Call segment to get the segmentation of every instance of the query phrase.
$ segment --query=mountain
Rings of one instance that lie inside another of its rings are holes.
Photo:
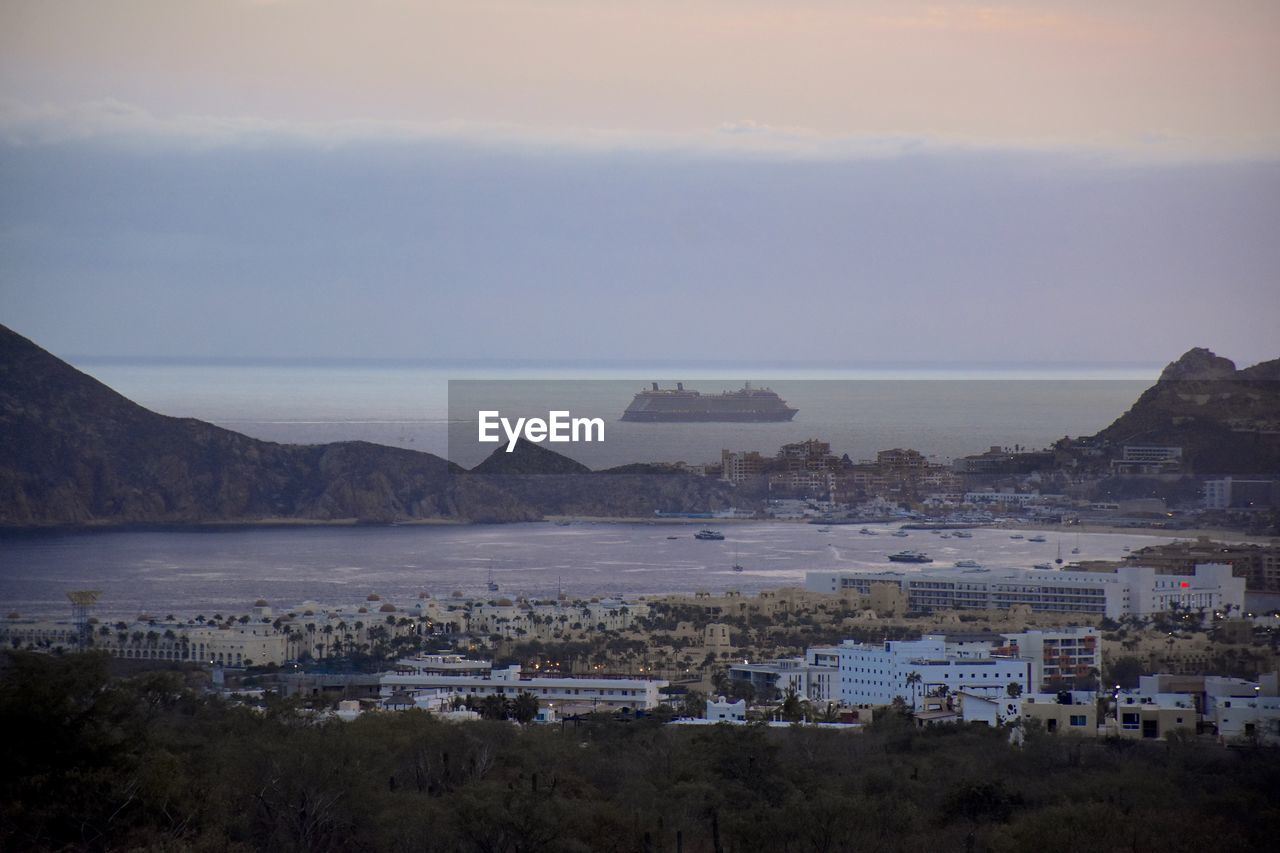
[[[0,525],[13,526],[254,521],[284,519],[389,521],[403,519],[448,518],[515,520],[537,517],[537,511],[479,483],[461,484],[459,467],[433,455],[359,442],[318,445],[284,445],[254,439],[198,420],[163,416],[139,406],[7,328],[0,326]]]
[[[290,520],[386,522],[431,519],[477,522],[525,521],[562,513],[601,516],[652,516],[654,509],[699,510],[729,506],[728,485],[699,477],[610,476],[541,447],[521,442],[513,453],[496,452],[471,472],[431,454],[360,442],[292,446],[258,440],[199,420],[168,417],[143,408],[4,326],[0,326],[0,528],[72,525],[235,523]]]
[[[1185,468],[1198,476],[1226,474],[1275,475],[1280,471],[1280,358],[1238,370],[1233,362],[1203,348],[1194,348],[1164,368],[1156,384],[1146,390],[1126,413],[1091,439],[1118,449],[1127,444],[1150,444],[1182,447]]]
[[[507,452],[504,445],[495,450],[480,464],[471,469],[472,473],[483,475],[583,475],[591,473],[591,469],[576,461],[536,444],[519,440],[511,452]]]
[[[720,480],[643,465],[596,471],[540,446],[521,441],[510,454],[503,448],[495,450],[469,473],[469,478],[511,495],[549,515],[637,518],[652,518],[656,511],[705,511],[745,505],[740,497],[735,503],[732,486]]]

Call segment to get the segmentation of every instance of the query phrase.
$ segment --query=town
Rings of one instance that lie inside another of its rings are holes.
[[[302,605],[278,611],[264,599],[238,614],[148,615],[113,621],[93,615],[98,600],[92,591],[69,592],[71,619],[38,620],[11,613],[0,625],[0,642],[7,648],[56,654],[95,650],[130,670],[177,666],[208,672],[210,692],[253,705],[292,698],[314,713],[349,719],[365,714],[419,709],[453,721],[514,714],[515,700],[524,696],[523,722],[554,722],[603,714],[650,715],[679,724],[716,722],[824,725],[856,730],[882,713],[906,714],[919,725],[978,723],[1102,737],[1164,738],[1175,733],[1229,744],[1243,740],[1280,744],[1280,612],[1254,613],[1245,608],[1246,588],[1257,564],[1274,578],[1278,547],[1233,548],[1203,541],[1153,548],[1111,567],[1061,571],[940,569],[917,572],[809,571],[804,585],[749,595],[731,592],[598,599],[431,596],[397,603],[373,593],[351,606]]]
[[[1280,481],[1272,473],[1246,476],[1197,471],[1186,464],[1183,447],[1142,444],[1111,445],[1091,439],[1064,439],[1046,450],[992,446],[987,451],[943,463],[909,447],[878,451],[874,459],[854,461],[847,454],[836,456],[828,443],[816,438],[782,445],[771,457],[756,450],[723,450],[718,462],[695,465],[676,463],[674,468],[732,483],[744,509],[722,515],[745,516],[752,499],[761,503],[759,515],[775,518],[805,518],[828,523],[856,523],[910,516],[944,522],[990,522],[998,517],[1035,523],[1180,530],[1204,526],[1274,534],[1276,513],[1280,508]]]

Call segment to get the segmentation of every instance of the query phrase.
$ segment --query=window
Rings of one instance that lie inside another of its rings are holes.
[[[1070,715],[1069,724],[1074,727],[1082,727],[1086,725],[1086,721],[1087,719],[1085,715]]]

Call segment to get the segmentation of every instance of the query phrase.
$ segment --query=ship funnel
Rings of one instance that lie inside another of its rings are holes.
[[[677,390],[682,391],[684,390],[682,382],[677,382]]]
[[[652,384],[651,382],[652,388],[655,392],[659,390],[658,384],[657,382],[653,382]]]

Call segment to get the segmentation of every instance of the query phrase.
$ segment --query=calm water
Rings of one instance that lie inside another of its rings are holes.
[[[737,590],[752,592],[802,582],[805,571],[830,568],[913,570],[887,561],[887,554],[908,548],[927,551],[936,560],[929,568],[946,567],[960,559],[974,559],[990,569],[1054,561],[1060,537],[1064,559],[1121,558],[1123,550],[1170,539],[1132,534],[1048,534],[1044,545],[1010,538],[1004,530],[975,530],[973,540],[941,539],[939,535],[914,530],[907,539],[887,535],[894,527],[872,526],[880,535],[868,537],[852,526],[836,526],[824,534],[815,525],[776,523],[724,524],[725,542],[694,541],[696,526],[669,524],[579,524],[563,527],[548,523],[461,527],[284,528],[186,532],[130,532],[0,535],[0,606],[27,615],[66,616],[68,589],[101,589],[101,615],[242,613],[259,596],[282,608],[313,600],[322,604],[352,604],[373,593],[406,602],[422,591],[445,596],[455,590],[483,596],[490,567],[503,595],[551,596],[559,587],[574,596]],[[1078,540],[1082,553],[1075,558],[1068,553]],[[742,574],[731,571],[735,560],[744,566]]]
[[[167,415],[197,417],[265,440],[310,443],[356,439],[436,453],[470,467],[494,448],[474,444],[474,411],[479,403],[538,415],[553,407],[607,420],[605,444],[555,445],[555,449],[597,468],[639,461],[718,462],[723,447],[772,453],[783,443],[818,437],[855,460],[873,458],[877,450],[909,446],[941,461],[985,450],[992,445],[1040,448],[1063,436],[1094,433],[1122,415],[1158,372],[1149,368],[1035,370],[1023,367],[978,370],[885,368],[798,372],[759,367],[751,376],[704,370],[680,375],[688,387],[711,393],[738,387],[745,378],[768,385],[801,412],[787,424],[636,424],[617,421],[635,392],[652,379],[673,386],[670,365],[627,369],[457,368],[393,365],[251,365],[149,364],[88,361],[77,365],[140,404]],[[452,401],[448,380],[481,380],[485,383],[455,383]],[[456,392],[461,386],[473,392],[469,398]],[[454,419],[454,441],[450,442],[450,417]],[[495,393],[477,397],[478,387]]]
[[[857,460],[891,447],[913,447],[941,461],[996,445],[1041,447],[1066,434],[1093,433],[1120,415],[1156,375],[1151,367],[1083,370],[881,368],[798,372],[754,367],[750,379],[769,384],[801,412],[791,424],[723,425],[620,424],[616,419],[643,383],[674,374],[670,366],[622,369],[452,368],[406,365],[271,365],[149,364],[80,361],[77,365],[127,396],[163,414],[197,417],[270,441],[311,442],[357,439],[434,452],[470,466],[484,453],[468,442],[449,443],[450,380],[503,378],[505,400],[518,407],[548,403],[608,419],[606,445],[556,445],[595,468],[641,460],[717,461],[722,447],[773,452],[783,442],[818,437]],[[100,612],[119,616],[240,610],[261,596],[285,608],[309,600],[331,604],[358,602],[371,592],[406,600],[422,591],[482,593],[491,567],[505,594],[551,595],[558,587],[579,596],[736,589],[748,592],[801,582],[805,571],[830,567],[885,568],[887,553],[909,547],[930,551],[939,567],[967,557],[991,566],[1029,566],[1055,557],[1054,537],[1045,545],[1009,540],[1006,533],[978,530],[972,540],[941,540],[924,532],[901,538],[860,535],[854,527],[836,527],[827,535],[806,524],[726,525],[727,542],[693,541],[694,528],[678,525],[534,524],[472,527],[290,528],[181,532],[128,531],[0,536],[0,607],[32,615],[65,615],[65,591],[84,588],[103,590]],[[1082,536],[1080,558],[1119,557],[1125,548],[1162,540],[1130,534]],[[740,385],[743,370],[686,372],[688,386],[711,392]],[[735,560],[747,570],[732,573]]]

